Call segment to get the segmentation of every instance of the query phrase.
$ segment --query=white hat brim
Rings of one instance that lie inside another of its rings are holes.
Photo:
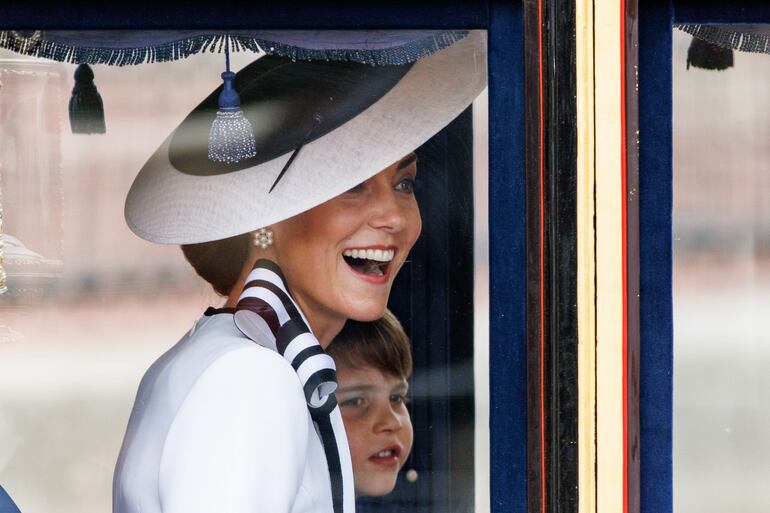
[[[162,244],[190,244],[217,240],[245,233],[292,217],[334,198],[401,159],[424,143],[461,113],[485,87],[487,73],[486,32],[470,31],[468,35],[450,46],[416,62],[398,83],[382,97],[358,115],[325,135],[305,145],[275,189],[268,194],[268,190],[290,157],[290,153],[250,168],[214,176],[195,176],[178,171],[169,161],[169,147],[173,134],[167,138],[139,172],[128,194],[125,207],[125,218],[130,229],[141,238]]]

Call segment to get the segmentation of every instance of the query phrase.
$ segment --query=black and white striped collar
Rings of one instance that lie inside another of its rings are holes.
[[[296,371],[302,385],[310,414],[321,436],[330,476],[335,513],[353,513],[355,508],[352,466],[347,439],[334,392],[337,386],[334,360],[325,353],[309,327],[309,323],[289,292],[286,281],[279,267],[274,262],[263,259],[258,261],[248,277],[234,313],[235,325],[250,339],[282,355]]]

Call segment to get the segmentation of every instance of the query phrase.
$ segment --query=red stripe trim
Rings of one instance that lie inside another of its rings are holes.
[[[546,480],[545,409],[545,368],[544,364],[545,346],[545,320],[544,316],[545,308],[545,278],[544,274],[545,258],[545,218],[544,169],[544,96],[543,61],[542,18],[543,4],[542,0],[538,0],[538,63],[539,85],[539,170],[540,206],[539,219],[540,237],[539,258],[540,280],[540,414],[541,469],[541,513],[546,513]]]
[[[621,103],[620,107],[621,119],[621,200],[622,226],[622,394],[623,448],[622,468],[623,484],[623,513],[628,513],[628,377],[627,373],[628,367],[628,285],[627,281],[628,273],[627,236],[627,137],[626,104],[626,51],[625,38],[626,34],[625,19],[625,0],[620,0],[620,93]]]

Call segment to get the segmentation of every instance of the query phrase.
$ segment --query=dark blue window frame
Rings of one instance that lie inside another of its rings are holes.
[[[672,144],[672,25],[680,23],[770,23],[770,7],[762,2],[740,1],[723,2],[683,0],[669,0],[665,2],[641,1],[639,11],[639,35],[640,214],[641,330],[640,385],[641,433],[641,512],[646,513],[673,512],[672,427],[673,316],[672,301],[672,194],[673,177]]]
[[[78,3],[15,3],[0,7],[2,29],[187,29],[199,27],[297,29],[407,28],[487,29],[489,41],[489,170],[490,362],[490,471],[492,512],[526,512],[527,469],[526,452],[526,311],[524,163],[524,49],[521,2],[454,0],[440,3],[415,1],[311,3],[292,2],[290,8],[279,4],[225,5],[219,2],[167,4],[135,1],[96,7]]]

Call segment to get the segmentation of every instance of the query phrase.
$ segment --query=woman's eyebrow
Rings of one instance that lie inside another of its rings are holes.
[[[405,157],[399,162],[397,166],[396,171],[398,171],[407,167],[417,160],[417,156],[413,153],[411,153],[411,154]]]

